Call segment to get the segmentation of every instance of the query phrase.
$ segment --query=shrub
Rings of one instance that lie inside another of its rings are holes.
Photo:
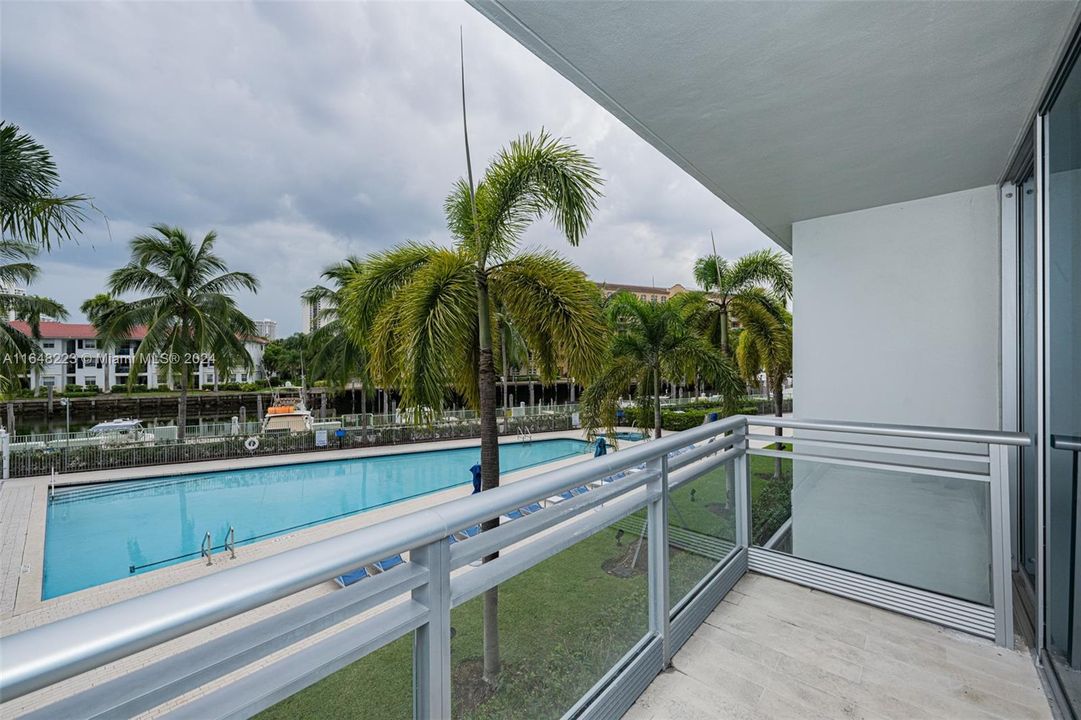
[[[136,384],[130,387],[126,384],[115,384],[111,386],[111,392],[128,393],[148,392],[149,390],[148,386],[144,384]]]
[[[65,397],[80,397],[93,396],[98,394],[101,392],[101,388],[94,386],[84,386],[73,384],[67,384],[61,395]]]

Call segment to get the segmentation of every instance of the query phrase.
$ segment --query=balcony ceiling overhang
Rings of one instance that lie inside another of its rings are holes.
[[[678,3],[469,0],[476,8],[580,88],[788,250],[793,222],[1000,182],[1078,10],[1077,0],[1038,2],[750,2]]]

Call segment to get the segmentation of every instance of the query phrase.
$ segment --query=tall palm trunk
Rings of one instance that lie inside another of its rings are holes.
[[[505,335],[501,332],[502,379],[503,399],[503,405],[504,409],[509,408],[509,389],[508,376],[509,368],[507,355],[506,340]]]
[[[722,305],[720,309],[720,329],[721,351],[727,356],[731,355],[729,344],[729,313],[726,305]]]
[[[499,464],[498,431],[496,421],[496,377],[493,359],[490,314],[490,302],[486,275],[478,268],[477,279],[477,291],[479,354],[479,394],[481,457],[481,491],[499,487]],[[498,586],[485,591],[483,603],[483,679],[490,684],[496,683],[500,670],[499,630],[498,621]],[[496,529],[499,525],[499,518],[484,521],[481,527],[482,532]],[[486,563],[498,558],[498,553],[493,553],[482,559]]]
[[[658,439],[662,437],[662,429],[661,427],[662,421],[660,391],[660,382],[659,369],[655,367],[653,370],[654,394],[654,437]]]

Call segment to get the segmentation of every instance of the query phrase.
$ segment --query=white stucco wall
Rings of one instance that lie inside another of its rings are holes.
[[[997,188],[989,186],[919,200],[800,222],[793,225],[794,305],[794,372],[798,417],[999,429],[1000,295],[999,214]]]
[[[1000,428],[1000,255],[998,190],[991,186],[798,223],[793,227],[795,415],[800,418],[995,429]],[[793,552],[800,557],[980,602],[989,601],[986,484],[799,461],[795,463],[793,497]]]

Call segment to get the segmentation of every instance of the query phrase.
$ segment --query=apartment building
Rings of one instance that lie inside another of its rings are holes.
[[[90,323],[41,322],[38,344],[44,364],[33,369],[27,380],[31,389],[50,387],[61,389],[69,385],[102,388],[107,393],[112,386],[128,383],[135,355],[145,334],[145,328],[136,328],[130,337],[116,346],[105,346],[100,339],[97,329]],[[245,339],[245,347],[251,356],[255,369],[251,371],[236,369],[219,374],[210,361],[202,363],[196,374],[196,387],[211,387],[217,382],[251,382],[263,379],[262,354],[267,341],[259,336]],[[145,364],[140,368],[134,384],[157,388],[168,384],[153,354],[148,354]],[[10,325],[28,336],[32,333],[25,321],[11,321]]]

